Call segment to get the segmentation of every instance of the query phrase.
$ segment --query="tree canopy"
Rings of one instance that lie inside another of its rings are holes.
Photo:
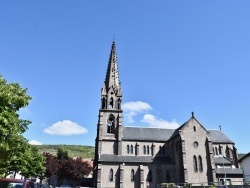
[[[88,176],[92,170],[92,166],[89,161],[84,160],[81,158],[69,158],[67,155],[67,151],[65,151],[59,148],[57,152],[57,156],[53,156],[53,155],[47,152],[42,153],[46,157],[45,168],[46,166],[46,171],[45,175],[48,179],[49,178],[53,175],[57,175],[57,184],[59,187],[62,183],[64,179],[66,179],[70,181],[75,187],[75,183],[80,181],[84,178]]]
[[[25,177],[38,176],[42,175],[45,170],[43,166],[44,158],[39,152],[38,148],[29,144],[27,139],[24,138],[22,134],[28,129],[28,125],[32,122],[28,120],[24,120],[20,118],[18,113],[20,109],[26,107],[32,98],[31,96],[27,95],[27,88],[23,88],[17,83],[8,83],[0,74],[0,154],[0,175],[6,176],[12,173],[19,173]]]

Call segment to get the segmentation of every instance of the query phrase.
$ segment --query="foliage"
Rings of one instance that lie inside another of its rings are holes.
[[[54,156],[49,153],[45,152],[46,153],[43,153],[44,158],[45,156],[45,169],[46,167],[45,173],[45,177],[49,178],[53,175],[56,175],[59,168],[59,164],[57,159],[54,157],[56,156]]]
[[[69,159],[68,152],[67,150],[63,150],[62,148],[58,148],[57,155],[57,159],[61,160],[65,160]]]
[[[250,181],[246,182],[244,182],[244,185],[250,185]]]
[[[58,149],[60,148],[64,151],[67,151],[68,153],[68,157],[72,158],[76,157],[86,159],[86,158],[93,159],[94,157],[94,147],[92,146],[73,145],[72,145],[37,145],[38,149],[39,147],[40,153],[42,153],[47,152],[55,156],[57,156]]]
[[[25,167],[21,169],[21,175],[23,175],[25,177],[43,177],[44,175],[45,168],[44,165],[45,158],[40,154],[38,149],[35,146],[28,144],[26,149],[22,157],[22,161],[23,161]]]
[[[63,160],[59,161],[60,167],[57,174],[59,180],[61,180],[66,179],[71,180],[74,182],[82,180],[83,178],[91,172],[92,168],[87,161],[83,161],[81,158],[73,159],[69,158],[71,159],[65,160]]]
[[[178,187],[173,183],[161,183],[161,187],[172,187],[170,188],[174,187]]]
[[[215,183],[213,183],[208,187],[211,188],[216,188],[216,187]]]
[[[192,185],[192,183],[186,183],[185,182],[184,187],[191,187]]]
[[[45,176],[49,179],[52,175],[56,175],[58,179],[58,186],[59,184],[60,186],[63,181],[63,179],[67,179],[73,181],[73,182],[80,181],[92,171],[92,167],[88,161],[85,161],[80,158],[75,158],[75,159],[63,157],[60,157],[62,153],[66,152],[58,148],[58,152],[60,155],[56,157],[49,153],[45,153],[43,154],[46,158],[45,167],[46,167]]]
[[[19,117],[18,111],[22,108],[28,105],[29,100],[31,100],[30,96],[26,94],[27,90],[20,87],[19,83],[8,83],[0,74],[0,154],[0,174],[8,175],[12,172],[16,173],[20,173],[26,177],[35,176],[43,174],[44,169],[43,166],[43,158],[36,147],[29,145],[28,142],[22,135],[28,128],[28,126],[31,122],[27,120],[24,120]]]

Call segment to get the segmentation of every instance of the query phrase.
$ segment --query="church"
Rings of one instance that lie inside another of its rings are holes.
[[[215,184],[220,185],[240,185],[243,180],[243,173],[238,164],[238,156],[236,147],[234,142],[229,139],[221,130],[210,130],[205,128],[198,120],[192,112],[190,118],[177,129],[157,128],[127,127],[123,124],[122,97],[122,90],[119,78],[118,68],[118,64],[115,41],[112,45],[104,84],[101,90],[101,96],[99,113],[97,127],[97,134],[95,144],[94,175],[94,187],[99,188],[121,188],[125,187],[130,188],[154,188],[163,183],[170,183],[182,186],[186,184],[190,184],[199,186]]]

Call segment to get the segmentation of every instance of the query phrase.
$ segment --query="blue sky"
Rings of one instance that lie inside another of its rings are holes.
[[[20,111],[21,117],[33,121],[28,130],[24,135],[29,141],[45,144],[55,144],[94,145],[100,104],[100,93],[105,77],[111,45],[114,38],[116,43],[118,59],[120,80],[122,84],[124,117],[123,122],[125,126],[160,127],[176,127],[187,121],[191,116],[192,111],[203,126],[208,129],[219,129],[220,124],[224,133],[235,143],[239,153],[249,153],[250,91],[249,82],[250,76],[250,1],[245,0],[237,1],[221,1],[215,0],[205,1],[193,0],[125,1],[87,1],[78,0],[8,1],[0,1],[0,73],[10,82],[18,82],[23,87],[28,88],[28,92],[33,98],[28,107]]]

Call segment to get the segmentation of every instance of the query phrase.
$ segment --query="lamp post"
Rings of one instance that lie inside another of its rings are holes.
[[[123,165],[122,163],[123,167],[123,177],[122,188],[124,188],[124,182],[125,184],[124,180],[125,182],[124,172],[125,164],[123,159]]]
[[[227,188],[227,183],[226,176],[226,172],[224,162],[224,156],[222,155],[218,155],[221,157],[222,157],[223,164],[224,174],[224,180],[226,187]]]

